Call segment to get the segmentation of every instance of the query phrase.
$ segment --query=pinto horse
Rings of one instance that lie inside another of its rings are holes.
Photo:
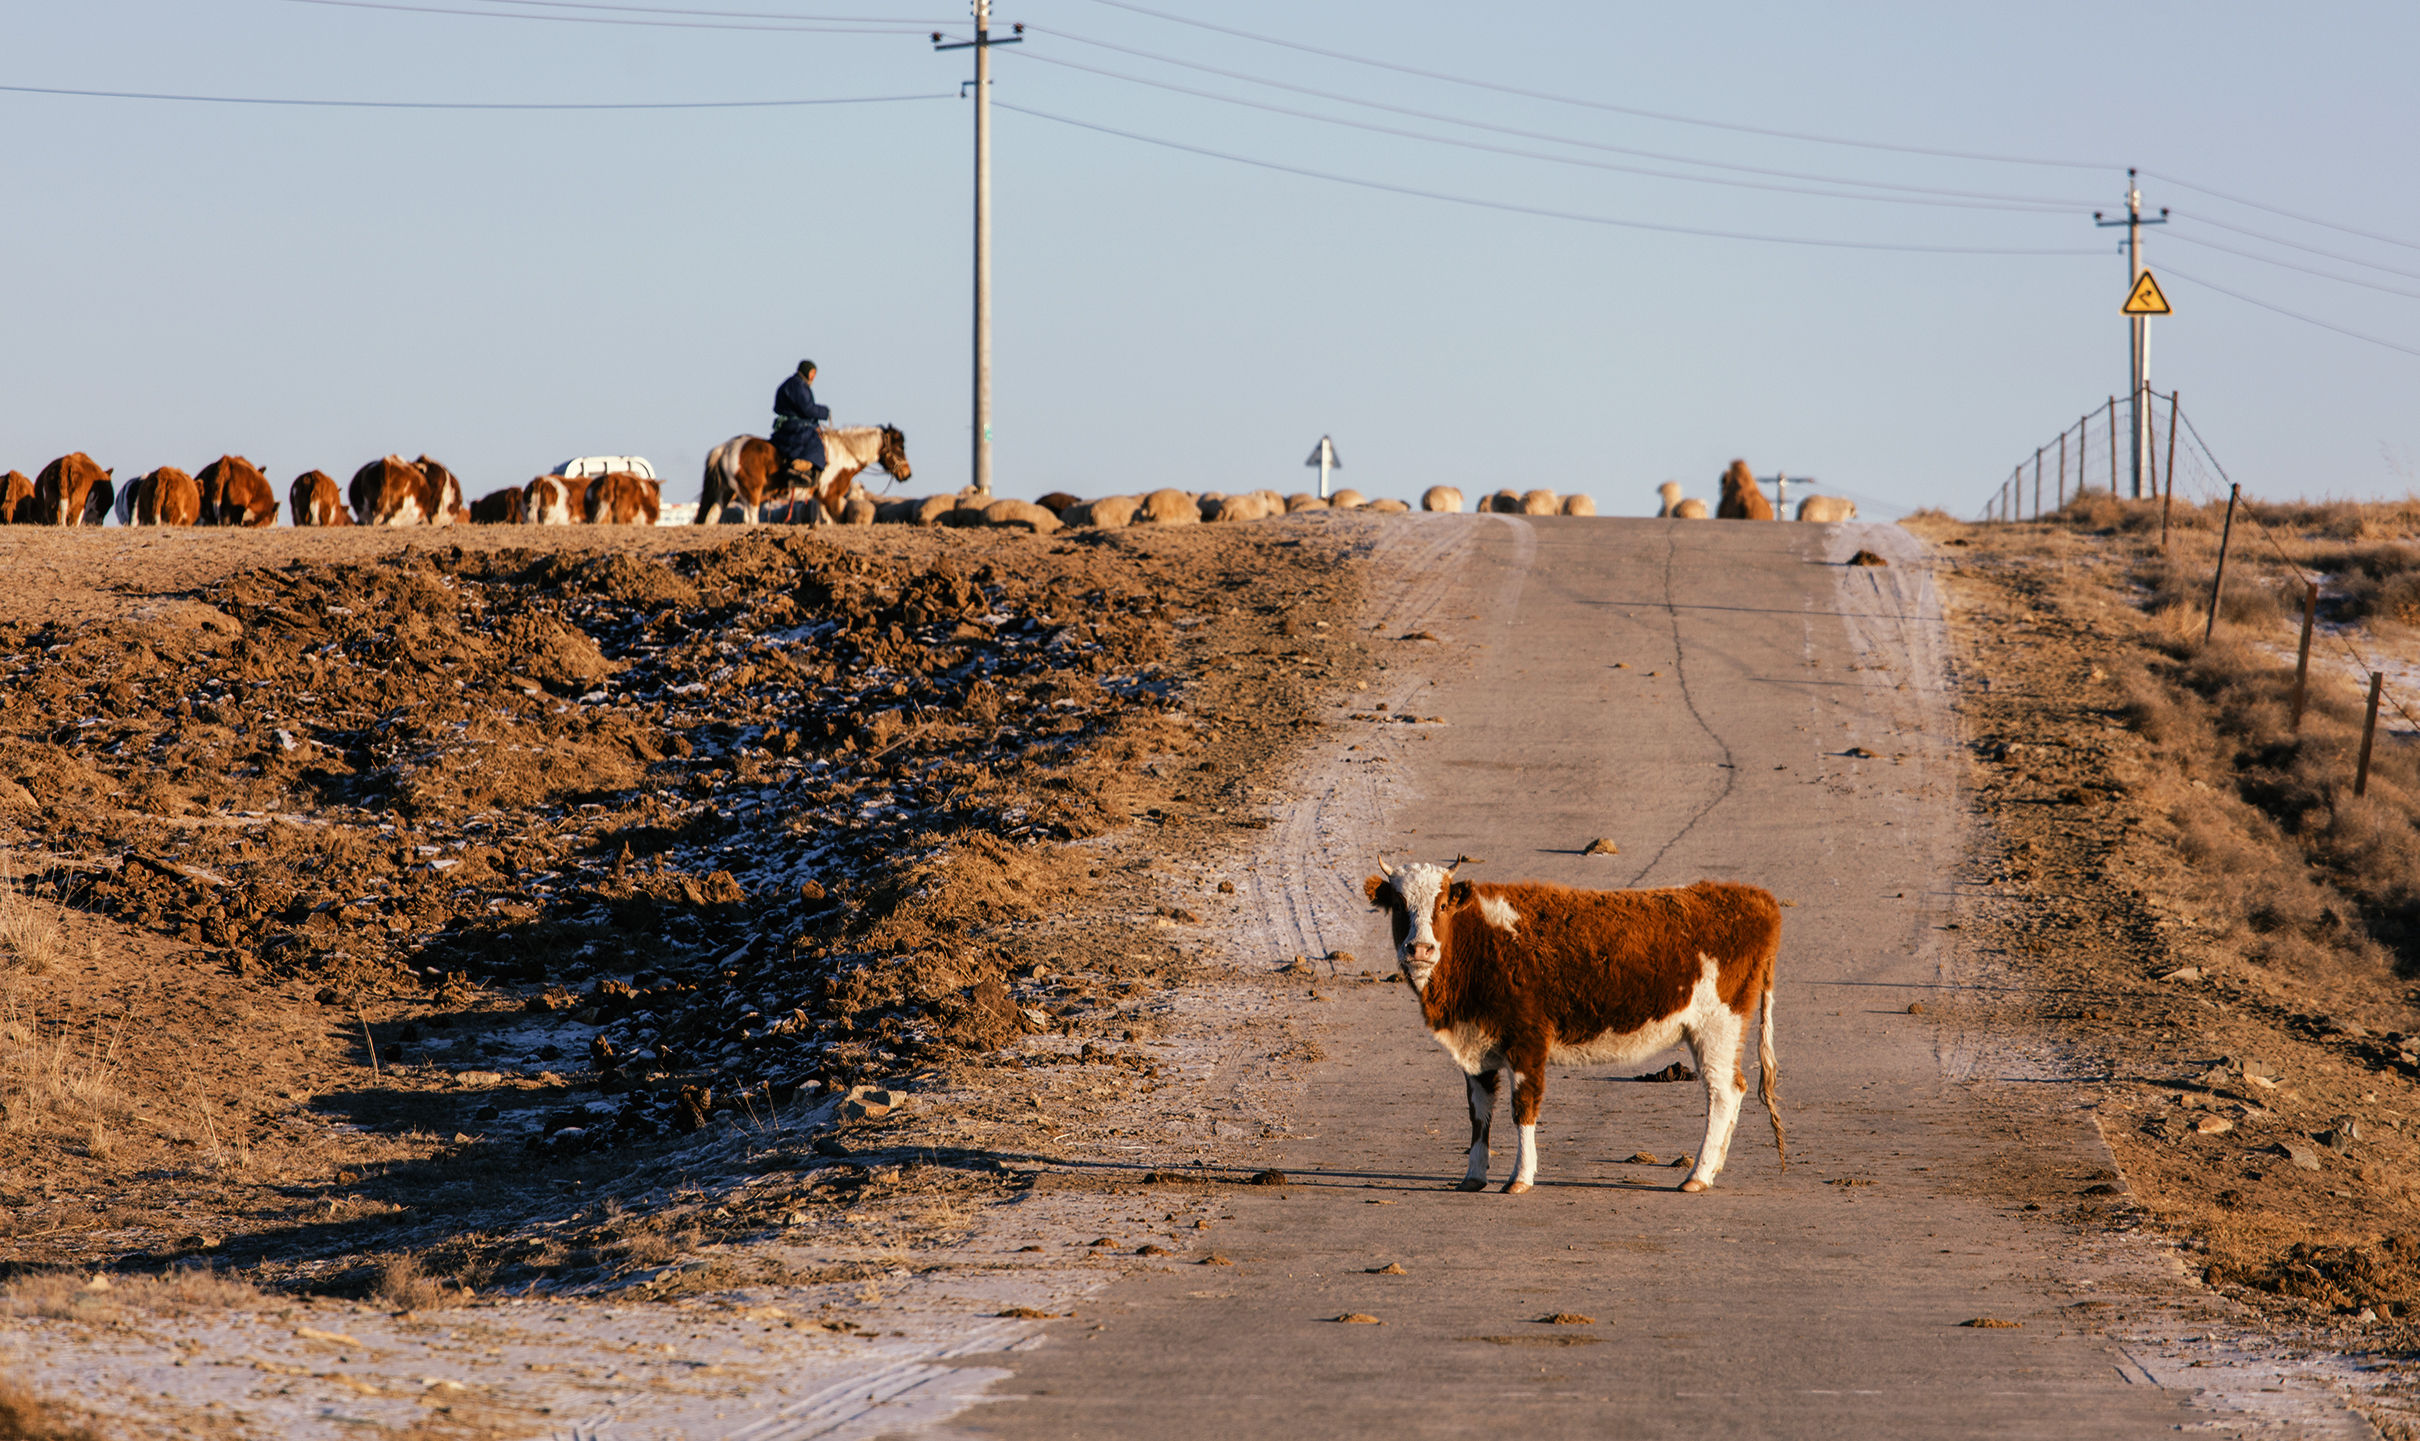
[[[714,448],[706,460],[696,524],[719,523],[734,509],[741,523],[757,523],[770,505],[788,511],[796,505],[792,471],[781,470],[773,446],[762,438],[741,434]],[[808,496],[818,523],[838,516],[862,472],[876,464],[896,480],[907,481],[912,475],[902,430],[888,425],[827,428],[822,432],[828,460],[817,488]]]

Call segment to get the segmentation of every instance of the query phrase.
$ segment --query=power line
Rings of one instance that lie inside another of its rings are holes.
[[[2222,200],[2304,223],[2408,249],[2420,250],[2420,243],[2353,227],[2288,210],[2262,202],[2216,190],[2158,171],[2144,170],[2145,175]]]
[[[1905,253],[1992,256],[2102,256],[2101,249],[2041,249],[1913,245],[1751,233],[1610,217],[1441,192],[1276,162],[1166,139],[995,100],[997,108],[1065,125],[1182,152],[1349,186],[1472,207],[1619,228],[1701,237],[1824,248]]]
[[[2171,232],[2168,238],[2203,248],[2241,257],[2348,285],[2407,298],[2420,299],[2420,291],[2381,284],[2351,277],[2199,238],[2186,233]]]
[[[652,20],[600,15],[527,14],[424,4],[401,3],[397,0],[286,0],[290,3],[329,7],[526,22],[559,23],[635,27],[783,33],[819,33],[869,35],[926,33],[927,26],[885,22],[880,27],[809,23],[758,24],[713,20]]]
[[[781,108],[957,99],[947,92],[907,95],[718,101],[652,102],[443,102],[257,97],[0,85],[0,92],[55,96],[231,105],[315,108],[451,111],[623,111]]]
[[[2420,357],[2420,349],[2350,329],[2260,300],[2195,277],[2171,266],[2166,266],[2168,273],[2223,295],[2274,313],[2411,356]]]
[[[2070,207],[2039,203],[2003,203],[1991,200],[1935,198],[1928,195],[1882,195],[1686,173],[1530,150],[1432,134],[1268,103],[1124,73],[1029,51],[1019,51],[1020,58],[1157,89],[1289,117],[1458,148],[1591,169],[1767,192],[1794,194],[1868,202],[2042,214],[2061,213]],[[1440,123],[1471,124],[1440,116]],[[1588,144],[1566,140],[1558,143]]]
[[[811,15],[781,12],[711,10],[683,7],[598,3],[594,0],[483,0],[488,4],[539,8],[677,15],[693,17],[884,25],[914,24],[919,26],[960,23],[963,17],[955,15],[936,19],[902,16],[845,16]]]
[[[1027,31],[1125,55],[1251,84],[1392,114],[1528,139],[1637,157],[1776,178],[1906,193],[1998,202],[2049,209],[2085,209],[2085,202],[2050,197],[2010,195],[1870,180],[1732,163],[1620,145],[1455,116],[1383,102],[1273,79],[1079,35],[1065,30],[1029,24]],[[1025,59],[1079,69],[1091,68],[1037,53],[1026,53]],[[1143,84],[1163,84],[1106,71],[1094,71]]]
[[[1132,3],[1128,0],[1092,0],[1096,4],[1269,45],[1402,74],[1532,99],[1541,100],[1659,121],[1811,143],[1951,159],[2083,170],[2108,170],[2116,167],[2094,162],[2012,156],[1837,137],[1709,119],[1616,104],[1595,99],[1536,90],[1390,62],[1209,22]]]
[[[2409,279],[2420,279],[2420,271],[2407,270],[2385,265],[2217,220],[2204,215],[2192,214],[2181,217],[2239,235],[2368,269]]]

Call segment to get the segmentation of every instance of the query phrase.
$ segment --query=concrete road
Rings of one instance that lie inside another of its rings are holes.
[[[1548,1079],[1535,1192],[1461,1194],[1462,1086],[1399,984],[1328,984],[1332,1015],[1275,1188],[1236,1188],[1205,1242],[1233,1265],[1176,1264],[1116,1285],[1014,1365],[996,1400],[955,1423],[989,1437],[1560,1436],[2140,1437],[2211,1419],[2076,1323],[2069,1245],[1995,1185],[2011,1136],[1975,1087],[2003,1079],[2012,1054],[1942,1018],[1963,826],[1940,610],[1922,552],[1895,528],[1439,516],[1414,520],[1390,542],[1378,624],[1427,628],[1440,642],[1402,646],[1373,696],[1445,724],[1340,730],[1316,785],[1389,767],[1384,822],[1366,835],[1329,836],[1297,861],[1312,894],[1303,936],[1391,965],[1385,930],[1358,895],[1376,857],[1484,858],[1469,874],[1615,887],[1730,877],[1767,886],[1787,902],[1776,1024],[1793,1163],[1783,1172],[1752,1098],[1720,1185],[1702,1197],[1674,1191],[1682,1172],[1629,1159],[1693,1151],[1703,1121],[1701,1088],[1558,1070]],[[2083,1190],[2106,1162],[2074,1112],[2025,1138],[2044,1169]],[[1885,568],[1839,564],[1862,545],[1886,554]],[[1615,857],[1579,854],[1598,835],[1620,845]]]

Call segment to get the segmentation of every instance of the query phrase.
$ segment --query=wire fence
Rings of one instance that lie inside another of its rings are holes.
[[[2343,667],[2370,695],[2355,795],[2365,789],[2371,738],[2379,705],[2388,707],[2418,734],[2420,719],[2385,683],[2385,672],[2340,627],[2318,626],[2312,611],[2327,574],[2298,561],[2275,532],[2243,498],[2242,492],[2174,394],[2145,390],[2152,435],[2141,498],[2161,504],[2161,544],[2168,546],[2173,507],[2181,490],[2185,503],[2199,513],[2225,506],[2226,519],[2211,582],[2205,634],[2214,633],[2220,616],[2231,535],[2238,525],[2246,528],[2276,561],[2300,581],[2312,602],[2298,628],[2309,628],[2298,657],[2298,695],[2309,673],[2324,664]],[[2087,489],[2119,496],[2121,484],[2132,487],[2131,418],[2121,415],[2121,399],[2113,396],[2013,470],[1988,498],[1980,514],[1986,523],[2037,520],[2061,509]]]
[[[2063,508],[2069,499],[2091,488],[2114,495],[2133,484],[2131,407],[2114,395],[2015,465],[1989,496],[1977,515],[1984,522],[2037,519]],[[2142,393],[2149,412],[2150,443],[2144,477],[2144,494],[2156,498],[2173,459],[2179,410],[2177,394],[2162,395],[2148,388]]]

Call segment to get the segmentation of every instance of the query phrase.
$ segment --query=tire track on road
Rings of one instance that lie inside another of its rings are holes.
[[[1680,524],[1668,526],[1666,554],[1663,569],[1664,606],[1670,627],[1675,673],[1683,700],[1695,725],[1721,752],[1724,777],[1718,792],[1695,812],[1628,881],[1627,886],[1636,888],[1709,815],[1731,797],[1739,777],[1734,755],[1728,743],[1711,725],[1700,708],[1689,676],[1687,649],[1682,636],[1679,611],[1674,601],[1673,580]]]

